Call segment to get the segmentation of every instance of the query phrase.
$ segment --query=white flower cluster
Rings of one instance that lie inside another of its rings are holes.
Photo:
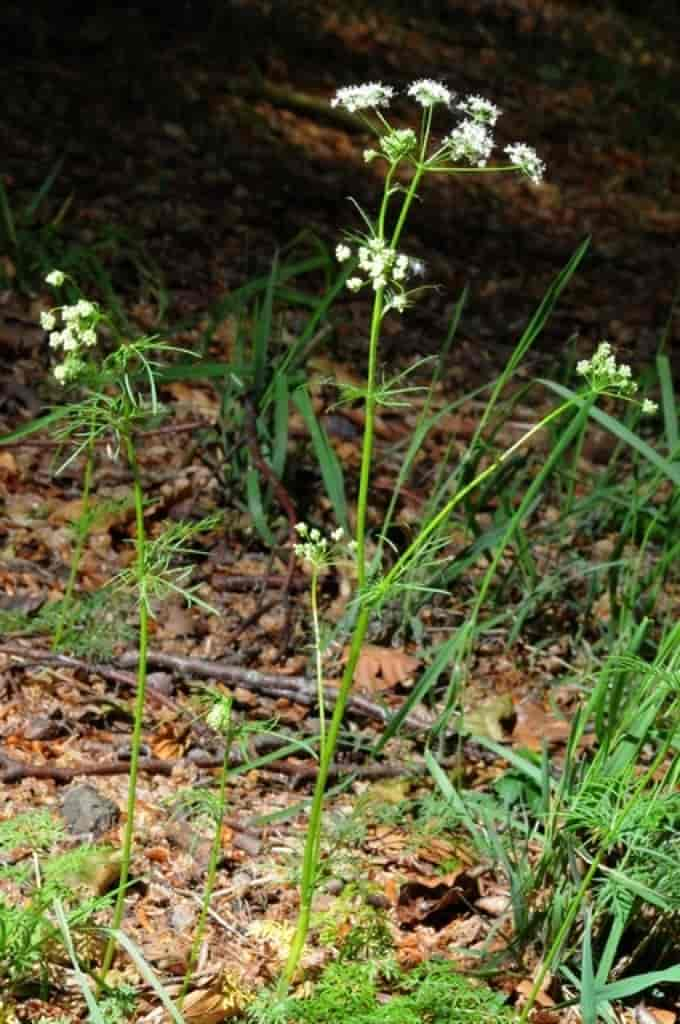
[[[469,119],[464,121],[444,139],[444,143],[448,148],[449,155],[453,161],[465,160],[471,165],[482,167],[486,165],[494,145],[494,139],[484,122],[473,119]]]
[[[424,108],[432,107],[439,103],[450,106],[453,100],[455,94],[451,92],[448,88],[441,83],[430,79],[422,79],[411,84],[407,90],[407,94],[412,97]]]
[[[79,353],[84,348],[92,348],[97,342],[96,326],[101,318],[99,306],[81,298],[76,304],[59,307],[40,314],[40,322],[43,329],[50,332],[49,344],[52,349],[63,349],[65,360],[54,368],[54,376],[62,384],[77,377],[85,369],[85,364]],[[61,271],[55,270],[46,276],[46,281],[56,287],[62,285],[65,277]],[[57,314],[61,315],[62,329],[57,331]]]
[[[502,111],[497,106],[490,101],[478,95],[471,94],[457,105],[457,109],[478,123],[483,123],[494,127]]]
[[[492,131],[502,111],[492,101],[472,93],[457,103],[456,108],[465,119],[445,137],[436,157],[447,155],[452,161],[465,161],[472,166],[485,167],[494,147]],[[388,106],[396,92],[392,87],[374,82],[340,89],[330,103],[333,107],[340,106],[352,113],[365,110],[375,110]],[[426,110],[440,104],[451,107],[455,97],[454,93],[441,83],[431,79],[422,79],[411,83],[406,93]],[[542,182],[546,167],[534,149],[523,143],[513,143],[504,150],[515,168],[537,185]],[[410,129],[392,130],[381,115],[380,120],[387,129],[379,142],[383,153],[391,163],[395,163],[416,150],[417,139]],[[375,150],[365,150],[364,157],[367,163],[380,154]]]
[[[339,554],[338,547],[342,542],[344,537],[344,530],[340,527],[330,533],[330,539],[323,537],[320,531],[316,528],[311,528],[304,522],[296,523],[295,530],[300,538],[300,543],[293,546],[296,555],[317,569],[330,565],[335,557]],[[347,544],[350,554],[355,550],[356,544],[353,540]]]
[[[380,83],[368,83],[363,85],[340,88],[331,102],[332,107],[340,106],[352,113],[366,109],[375,109],[388,106],[394,94],[393,88],[389,86],[384,86]]]
[[[507,146],[504,151],[508,156],[513,165],[517,166],[520,171],[531,180],[533,184],[540,185],[543,179],[545,173],[546,167],[544,163],[538,156],[533,148],[521,143],[517,143],[512,145]]]
[[[347,286],[350,291],[357,292],[369,281],[374,291],[389,287],[390,291],[386,298],[385,310],[393,308],[402,313],[408,306],[408,295],[402,286],[409,276],[423,274],[425,269],[423,262],[409,257],[392,248],[382,239],[375,237],[366,239],[364,244],[359,246],[357,252],[358,266],[366,275],[367,280],[361,277],[350,277],[347,281]],[[336,246],[336,257],[340,263],[354,256],[351,247],[343,243]]]
[[[632,398],[638,390],[638,385],[632,378],[632,372],[630,366],[626,364],[617,364],[611,346],[608,342],[603,341],[589,360],[584,359],[577,362],[576,373],[586,379],[593,391],[598,392],[614,393],[625,398]],[[641,404],[642,412],[646,414],[652,414],[657,411],[658,405],[649,399],[644,399]]]

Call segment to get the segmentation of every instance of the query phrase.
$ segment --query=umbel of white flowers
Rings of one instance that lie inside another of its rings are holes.
[[[590,359],[584,359],[579,361],[576,366],[576,373],[585,378],[593,391],[630,399],[638,392],[638,384],[632,378],[631,366],[622,363],[617,364],[615,356],[609,343],[604,341],[599,344],[597,349]],[[641,404],[641,411],[645,414],[652,414],[657,411],[658,405],[646,397]]]
[[[485,167],[494,147],[492,131],[501,113],[500,109],[488,99],[472,93],[459,101],[454,109],[462,115],[462,121],[442,141],[436,152],[426,162],[440,164],[445,157],[454,162],[464,161],[472,166]],[[381,147],[386,157],[392,161],[415,151],[417,141],[414,133],[408,129],[392,130],[379,112],[389,106],[395,94],[394,88],[378,82],[340,88],[331,102],[332,107],[340,106],[351,113],[376,112],[386,132],[381,141]],[[411,83],[406,94],[426,110],[441,104],[450,109],[454,106],[455,94],[439,81],[424,79]],[[511,162],[511,167],[521,172],[536,185],[541,184],[545,171],[545,165],[533,148],[523,143],[512,143],[503,150]],[[368,150],[367,155],[370,160],[378,154]]]
[[[502,112],[492,101],[473,93],[454,104],[455,94],[442,83],[427,78],[412,83],[405,92],[422,107],[427,116],[425,131],[421,140],[412,128],[393,129],[382,114],[395,96],[395,89],[378,82],[340,88],[330,104],[364,117],[371,129],[377,133],[379,149],[367,149],[363,155],[367,163],[381,157],[388,162],[392,170],[403,160],[422,170],[437,173],[455,173],[454,163],[462,163],[490,171],[519,171],[535,185],[541,184],[546,167],[532,148],[523,143],[515,143],[504,148],[511,164],[492,168],[485,168],[494,148],[493,129]],[[384,290],[383,314],[392,309],[403,314],[421,288],[406,289],[410,278],[424,273],[424,264],[390,246],[378,233],[348,235],[348,239],[355,247],[343,242],[336,247],[336,258],[341,262],[356,258],[358,273],[348,277],[346,284],[350,291],[357,292],[367,284],[375,291]],[[453,109],[461,117],[458,125],[427,153],[431,109],[438,105]]]
[[[49,332],[49,346],[55,350],[63,349],[64,361],[56,366],[53,372],[56,379],[63,385],[79,376],[87,366],[79,353],[84,349],[92,348],[97,342],[96,328],[101,318],[101,311],[97,305],[84,299],[79,299],[76,303],[55,308],[40,315],[40,322],[43,329]],[[59,287],[64,283],[65,277],[63,271],[53,270],[45,278],[46,282],[55,287]],[[62,330],[57,330],[57,316],[61,317]]]
[[[310,528],[305,522],[300,522],[295,525],[295,530],[300,538],[300,543],[294,545],[295,555],[317,569],[333,564],[334,559],[343,556],[342,545],[344,534],[342,526],[332,531],[329,538],[324,537],[318,528]],[[348,554],[353,555],[356,548],[356,541],[349,541],[346,546]]]

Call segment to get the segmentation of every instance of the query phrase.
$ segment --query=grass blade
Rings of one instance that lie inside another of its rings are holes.
[[[186,1024],[185,1019],[179,1012],[153,970],[144,958],[137,946],[120,930],[113,930],[111,933],[118,944],[123,947],[135,964],[140,974],[144,979],[154,990],[175,1024]]]
[[[667,445],[670,453],[676,452],[679,439],[677,410],[672,373],[668,356],[662,354],[657,356],[656,361],[657,372],[659,380],[661,393],[661,402]]]
[[[86,1002],[93,1024],[107,1024],[93,994],[89,980],[80,967],[72,939],[66,915],[60,899],[54,899],[53,908],[75,974],[76,980]]]
[[[589,415],[609,431],[630,447],[634,449],[672,481],[676,486],[680,486],[680,464],[670,462],[618,420],[594,406],[590,406]],[[571,390],[557,383],[542,379],[541,383],[562,397],[570,400],[583,407],[587,404],[587,400],[581,397]]]
[[[337,456],[328,439],[326,432],[316,418],[308,392],[302,386],[293,392],[293,400],[304,420],[311,437],[312,444],[328,496],[332,504],[337,522],[349,534],[349,525],[343,472]]]

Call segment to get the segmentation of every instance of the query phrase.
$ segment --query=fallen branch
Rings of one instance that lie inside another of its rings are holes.
[[[255,670],[204,659],[149,651],[147,662],[149,666],[171,670],[182,675],[213,679],[232,684],[275,699],[286,699],[292,702],[312,706],[317,703],[316,685],[302,676],[262,673]],[[135,669],[138,657],[137,652],[127,652],[118,658],[118,667],[108,664],[91,664],[84,660],[33,648],[28,649],[18,645],[2,645],[0,653],[31,663],[57,664],[64,667],[76,668],[134,689],[136,681],[132,673],[120,670]],[[387,709],[364,697],[354,695],[349,698],[347,712],[386,725],[397,711]],[[413,732],[420,733],[429,730],[431,722],[412,712],[404,719],[404,725]],[[334,707],[338,692],[335,687],[325,686],[324,691],[327,704]],[[150,698],[174,706],[174,702],[155,691],[149,690]]]
[[[317,701],[316,685],[302,676],[291,676],[263,673],[238,666],[228,665],[221,662],[149,651],[148,664],[153,667],[169,669],[185,675],[214,679],[234,684],[272,698],[284,698],[296,703],[315,705]],[[387,709],[364,697],[354,695],[349,698],[347,711],[386,725],[397,711]],[[432,723],[411,712],[403,721],[406,726],[416,732],[428,731]],[[128,652],[117,660],[123,668],[134,668],[137,663],[137,652]],[[334,706],[338,692],[335,687],[324,686],[324,695],[329,706]]]

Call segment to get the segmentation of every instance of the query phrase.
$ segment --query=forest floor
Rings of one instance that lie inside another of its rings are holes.
[[[235,366],[240,318],[224,299],[269,272],[276,249],[290,262],[333,247],[358,218],[347,196],[372,212],[381,193],[381,170],[361,158],[370,138],[327,102],[339,86],[371,79],[402,87],[421,76],[441,80],[461,95],[479,92],[503,108],[502,142],[521,138],[538,150],[548,169],[540,189],[514,176],[468,175],[428,182],[408,228],[408,248],[440,287],[385,330],[380,358],[394,371],[441,350],[454,305],[467,285],[470,293],[434,399],[437,410],[491,381],[507,361],[531,313],[586,235],[591,246],[516,378],[559,376],[604,338],[641,373],[662,344],[675,370],[680,116],[676,19],[634,19],[606,4],[481,0],[425,5],[433,14],[414,17],[394,5],[242,3],[208,25],[168,28],[133,13],[124,23],[103,11],[58,29],[39,19],[0,75],[7,114],[0,126],[1,175],[14,226],[0,269],[0,437],[60,400],[39,315],[55,301],[41,282],[48,259],[77,274],[100,302],[115,297],[131,331],[158,333],[225,366]],[[198,916],[212,838],[205,805],[196,796],[214,787],[222,749],[199,711],[206,687],[233,695],[237,717],[261,727],[233,762],[216,888],[185,1020],[202,1024],[234,1017],[281,969],[284,927],[296,919],[297,871],[316,762],[309,752],[284,750],[289,742],[312,744],[319,727],[310,657],[309,577],[301,565],[289,576],[289,527],[274,499],[267,514],[276,542],[268,548],[256,531],[244,496],[248,423],[225,427],[220,386],[208,380],[179,379],[160,386],[169,417],[139,439],[148,533],[222,509],[226,524],[200,537],[192,582],[217,615],[170,600],[154,618],[132,878],[123,929],[166,985],[182,981]],[[26,901],[27,878],[8,869],[94,845],[97,854],[71,885],[83,900],[98,899],[114,886],[126,803],[136,652],[135,603],[103,588],[132,561],[135,527],[128,468],[98,450],[91,493],[98,509],[78,570],[79,616],[59,650],[51,649],[55,603],[63,596],[74,546],[72,524],[82,512],[82,456],[56,474],[62,451],[47,431],[0,448],[0,909]],[[304,961],[312,979],[330,959],[367,902],[386,919],[396,958],[405,969],[438,954],[473,974],[483,951],[498,956],[490,984],[517,1007],[527,995],[537,967],[538,945],[498,958],[513,942],[510,886],[501,865],[481,858],[467,835],[439,820],[423,750],[443,697],[437,689],[377,758],[371,755],[387,720],[410,696],[441,642],[465,620],[484,566],[471,559],[469,573],[429,607],[395,610],[376,625],[363,652],[327,813],[316,947]],[[487,791],[508,775],[508,763],[485,742],[561,760],[581,689],[573,680],[612,627],[607,586],[584,593],[585,568],[604,564],[615,547],[614,528],[596,526],[535,548],[537,575],[557,579],[565,548],[577,550],[581,569],[527,603],[514,581],[497,600],[523,607],[521,631],[505,620],[476,642],[464,699],[464,731],[437,737],[440,762],[468,790]],[[344,293],[328,313],[328,330],[304,368],[313,403],[344,469],[352,519],[361,446],[361,414],[333,406],[327,378],[361,382],[370,312],[366,299]],[[4,976],[0,1021],[79,1020],[86,1014],[71,974],[57,955],[45,974],[28,958]],[[394,543],[402,546],[422,517],[429,486],[442,460],[464,454],[484,404],[470,395],[433,431],[399,500]],[[291,410],[285,488],[299,519],[335,528],[302,415]],[[379,415],[370,529],[377,532],[423,402]],[[492,443],[507,448],[552,405],[546,393],[520,395]],[[354,585],[353,567],[340,562],[322,580],[322,616],[330,626],[343,620]],[[611,460],[617,443],[601,429],[591,431],[579,458],[583,494]],[[133,1020],[160,1020],[156,994],[120,958],[115,979],[137,988]],[[533,1020],[563,1023],[576,1013],[557,980],[541,994]],[[289,345],[304,318],[294,298],[277,306],[276,345]],[[664,992],[643,1020],[673,1024],[678,990]],[[331,697],[347,652],[339,642],[323,665]],[[3,823],[48,814],[3,847]],[[535,515],[536,534],[560,514],[555,495]],[[487,527],[504,501],[492,495],[476,514]],[[59,160],[59,169],[36,212],[29,204]],[[663,615],[677,603],[670,579],[658,599]],[[321,295],[326,278],[320,270],[298,286]],[[549,442],[540,438],[529,451],[540,462]],[[399,102],[394,115],[406,125],[411,112]],[[91,920],[104,924],[108,912],[94,908]],[[463,530],[451,550],[467,551]]]

